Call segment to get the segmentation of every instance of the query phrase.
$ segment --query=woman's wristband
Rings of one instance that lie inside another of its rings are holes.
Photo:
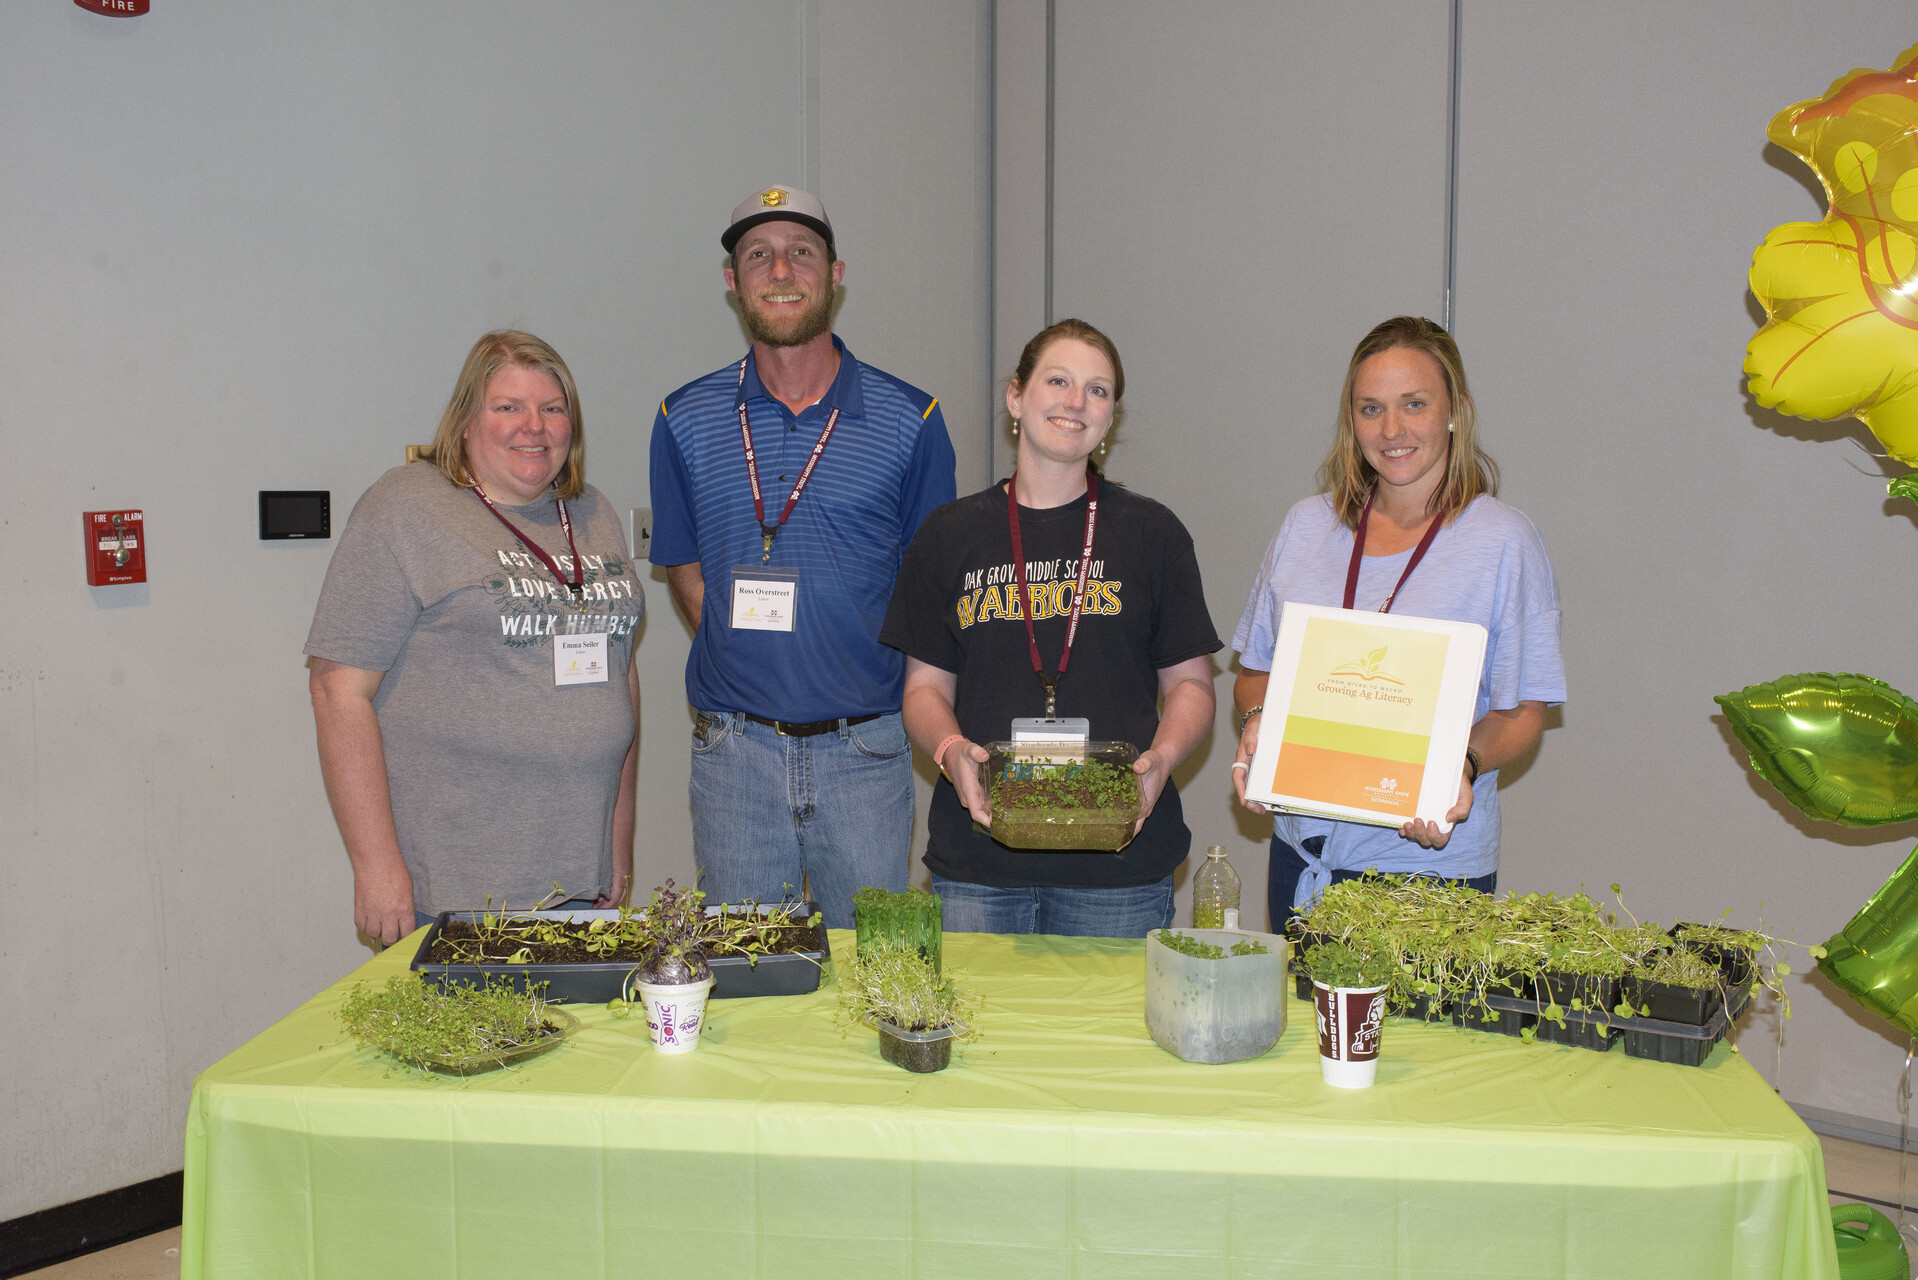
[[[946,771],[943,761],[943,757],[946,752],[954,743],[966,740],[963,733],[954,733],[949,735],[940,742],[933,754],[935,766],[950,779],[950,773]]]
[[[1468,747],[1466,754],[1466,764],[1470,771],[1470,781],[1474,786],[1483,770],[1482,758],[1475,749]]]
[[[1238,732],[1243,734],[1247,725],[1252,717],[1262,712],[1264,706],[1260,704],[1245,711],[1238,720]]]

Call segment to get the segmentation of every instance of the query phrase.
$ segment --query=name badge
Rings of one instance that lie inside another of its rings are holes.
[[[760,566],[736,566],[732,571],[733,592],[730,619],[733,629],[793,632],[796,612],[798,577],[797,571]]]
[[[554,680],[556,686],[607,682],[609,678],[609,654],[607,633],[555,635],[553,641]]]
[[[1082,717],[1023,717],[1014,719],[1011,724],[1011,742],[1020,743],[1076,745],[1083,750],[1089,738],[1089,719]]]

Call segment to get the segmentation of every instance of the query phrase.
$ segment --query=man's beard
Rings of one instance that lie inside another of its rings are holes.
[[[742,314],[749,334],[753,341],[772,347],[800,347],[831,330],[832,290],[813,296],[803,310],[774,319],[765,314],[755,300],[742,298]]]

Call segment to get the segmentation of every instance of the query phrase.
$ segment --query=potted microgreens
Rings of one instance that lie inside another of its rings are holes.
[[[651,1043],[665,1053],[685,1053],[697,1048],[709,993],[715,984],[706,954],[708,944],[721,937],[728,926],[726,915],[708,915],[703,908],[703,891],[676,888],[670,878],[636,917],[645,940],[641,960],[628,975],[626,999],[638,998],[643,1004]]]
[[[1751,994],[1761,986],[1774,993],[1789,1016],[1780,979],[1792,971],[1782,961],[1767,968],[1756,962],[1780,942],[1760,930],[1737,930],[1720,923],[1662,928],[1629,918],[1623,924],[1584,892],[1512,894],[1500,899],[1432,878],[1371,875],[1330,886],[1296,925],[1296,932],[1316,943],[1335,941],[1396,962],[1384,979],[1388,1009],[1449,1006],[1458,1024],[1603,1051],[1622,1031],[1628,1055],[1698,1065]],[[1310,969],[1317,947],[1303,954],[1300,967]]]
[[[1285,941],[1275,935],[1199,928],[1186,933],[1161,928],[1147,937],[1145,1018],[1150,1035],[1160,1047],[1186,1061],[1219,1064],[1259,1057],[1270,1050],[1284,1030]]]
[[[427,984],[417,975],[410,973],[391,976],[383,988],[374,992],[358,982],[347,994],[337,1015],[342,1027],[352,1038],[415,1069],[467,1076],[510,1066],[557,1046],[579,1023],[568,1014],[546,1002],[539,988],[527,990],[501,984]]]
[[[942,975],[918,949],[880,938],[856,950],[850,958],[842,958],[835,964],[843,1031],[859,1023],[873,1024],[879,1033],[881,1053],[885,1060],[912,1072],[937,1072],[949,1064],[953,1040],[977,1039],[976,999],[956,986],[952,975]]]
[[[914,885],[901,892],[892,892],[876,886],[864,886],[853,894],[856,928],[856,945],[863,949],[878,940],[889,940],[916,950],[930,961],[936,972],[942,965],[942,899]]]
[[[1137,776],[1131,769],[1138,753],[1130,743],[1093,741],[1079,746],[1001,741],[988,744],[988,760],[980,767],[988,795],[992,838],[1010,848],[1118,851],[1132,838],[1140,801]]]
[[[1397,957],[1340,941],[1325,941],[1313,948],[1307,959],[1312,972],[1322,1080],[1332,1086],[1353,1089],[1370,1087],[1375,1081],[1387,987],[1398,967]]]

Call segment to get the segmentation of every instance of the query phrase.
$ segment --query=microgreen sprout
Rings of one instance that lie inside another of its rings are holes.
[[[513,1054],[558,1029],[550,1024],[541,983],[526,991],[502,982],[483,986],[449,981],[444,987],[426,984],[416,973],[392,975],[382,989],[373,992],[358,982],[347,994],[337,1015],[344,1030],[356,1040],[421,1071],[437,1065],[504,1066]]]

